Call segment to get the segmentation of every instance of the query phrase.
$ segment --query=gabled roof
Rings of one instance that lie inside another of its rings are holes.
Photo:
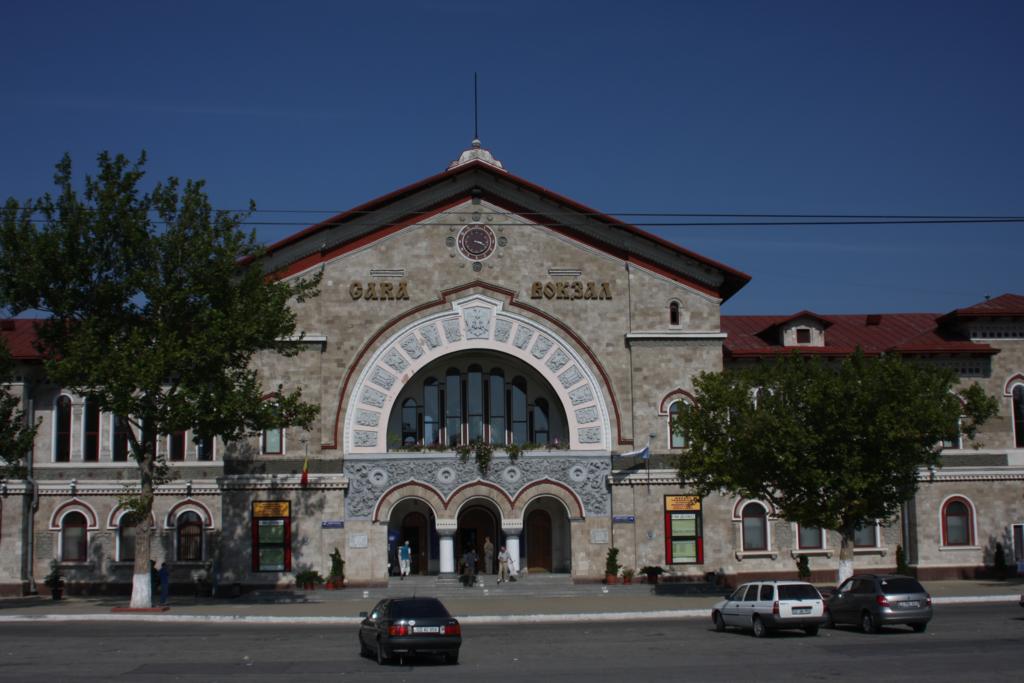
[[[1024,317],[1024,296],[1007,293],[971,306],[955,310],[941,317],[943,323],[961,319],[992,317]]]
[[[799,316],[721,316],[721,329],[728,334],[724,346],[726,355],[733,358],[768,357],[794,352],[805,355],[842,356],[851,355],[859,346],[867,355],[876,355],[887,352],[911,355],[934,354],[955,354],[992,355],[999,352],[987,344],[973,341],[956,331],[943,328],[939,323],[940,315],[928,313],[899,313],[895,314],[851,315],[828,315],[827,319],[831,324],[825,335],[825,345],[820,347],[784,346],[777,339],[763,332]]]
[[[472,198],[480,198],[583,243],[677,280],[725,300],[732,296],[751,279],[748,275],[541,187],[483,160],[472,158],[445,171],[367,202],[280,240],[267,248],[266,270],[280,277],[291,275],[379,239]]]
[[[2,319],[0,323],[0,335],[4,340],[13,360],[41,360],[42,356],[35,348],[34,343],[37,337],[36,328],[37,320],[29,319]]]

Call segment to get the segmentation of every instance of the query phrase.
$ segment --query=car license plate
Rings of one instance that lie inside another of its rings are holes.
[[[897,605],[901,608],[919,608],[919,601],[900,601]]]
[[[808,614],[812,611],[810,607],[800,607],[792,609],[792,614]]]
[[[434,626],[423,626],[421,627],[414,627],[413,632],[416,633],[440,633],[440,627]]]

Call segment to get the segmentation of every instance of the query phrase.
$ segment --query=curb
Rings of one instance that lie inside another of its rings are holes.
[[[206,623],[215,624],[294,624],[317,625],[357,625],[362,622],[360,617],[289,617],[265,616],[189,615],[115,612],[88,614],[0,615],[0,623],[15,623],[98,622]],[[631,621],[649,621],[709,618],[710,608],[697,609],[632,612],[612,612],[516,615],[473,615],[457,617],[462,624],[544,624]],[[933,605],[948,605],[994,603],[1016,603],[1021,599],[1019,594],[1005,595],[942,597],[932,598]]]

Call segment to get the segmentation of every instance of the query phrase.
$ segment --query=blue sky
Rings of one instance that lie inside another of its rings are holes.
[[[91,170],[99,150],[149,155],[149,178],[204,177],[215,206],[317,211],[256,216],[281,225],[260,227],[259,237],[271,242],[331,214],[439,172],[467,146],[473,134],[472,77],[480,72],[480,137],[511,172],[604,212],[741,213],[1024,216],[1024,1],[619,2],[442,2],[58,2],[6,3],[0,63],[0,197],[28,198],[50,190],[53,165],[67,150],[81,172]],[[931,225],[650,228],[660,235],[752,275],[753,280],[722,309],[727,314],[792,313],[805,308],[824,313],[949,311],[1009,291],[1023,294],[1024,223]]]

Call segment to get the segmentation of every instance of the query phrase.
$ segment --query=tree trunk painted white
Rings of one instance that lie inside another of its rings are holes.
[[[151,577],[151,547],[153,534],[152,521],[152,509],[154,497],[155,444],[146,442],[143,446],[143,454],[137,458],[140,471],[140,493],[139,497],[140,507],[139,511],[140,515],[136,528],[136,542],[131,601],[129,606],[134,609],[153,608],[154,598]]]
[[[841,536],[841,541],[838,572],[838,578],[837,585],[841,583],[854,574],[854,555],[853,551],[854,545],[852,532],[848,533],[843,532]]]
[[[130,605],[133,608],[148,608],[153,606],[152,597],[151,576],[148,570],[143,574],[133,574],[132,589],[132,597]]]

